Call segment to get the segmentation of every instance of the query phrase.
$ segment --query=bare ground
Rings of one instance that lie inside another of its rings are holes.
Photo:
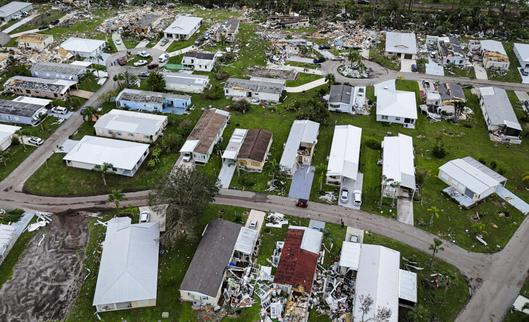
[[[67,215],[53,216],[53,222],[43,229],[38,230],[29,243],[15,267],[12,278],[4,284],[0,291],[0,321],[37,321],[62,320],[77,297],[82,280],[83,272],[84,249],[88,239],[88,228],[85,214],[72,213]],[[38,245],[44,234],[45,236],[40,245]]]

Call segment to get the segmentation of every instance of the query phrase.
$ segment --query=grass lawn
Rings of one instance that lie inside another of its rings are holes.
[[[41,33],[48,34],[52,34],[55,41],[60,41],[64,40],[69,37],[76,35],[81,37],[101,39],[105,39],[108,35],[96,31],[96,28],[106,19],[116,14],[115,10],[108,8],[102,9],[95,9],[91,10],[91,14],[93,15],[93,19],[80,20],[70,25],[54,27],[50,29],[44,31]],[[111,38],[108,34],[109,43],[112,43]]]
[[[60,10],[51,10],[48,8],[42,8],[41,14],[29,22],[19,27],[10,33],[17,33],[34,29],[37,29],[42,26],[46,26],[50,25],[53,21],[57,20],[65,15],[66,13]]]
[[[30,231],[25,231],[18,239],[3,262],[0,266],[0,289],[6,281],[10,279],[13,273],[13,269],[17,262],[19,258],[26,248],[27,245],[31,239],[33,235]]]
[[[102,86],[97,83],[97,77],[92,74],[86,74],[77,85],[78,89],[93,92],[95,92]]]
[[[298,73],[297,78],[294,80],[287,80],[286,82],[286,86],[290,87],[294,87],[302,85],[319,79],[323,77],[319,75],[308,74],[302,73]]]
[[[509,69],[507,73],[503,75],[491,71],[487,71],[489,80],[493,80],[508,82],[521,83],[522,79],[518,69],[519,65],[518,64],[518,60],[513,50],[513,42],[503,42],[503,45],[506,52],[510,61]]]
[[[392,70],[396,70],[399,71],[400,69],[400,63],[384,55],[384,43],[381,42],[380,44],[370,50],[369,53],[370,60],[382,66]]]
[[[454,321],[457,315],[466,303],[468,296],[468,288],[466,282],[460,272],[453,266],[436,258],[432,260],[431,255],[419,251],[410,246],[401,243],[383,236],[370,233],[364,236],[364,243],[377,244],[385,246],[399,251],[401,256],[401,268],[405,269],[405,258],[411,261],[418,262],[416,266],[425,268],[421,271],[417,271],[418,301],[418,306],[422,307],[426,312],[424,321]],[[436,288],[430,283],[431,278],[430,274],[440,273],[449,278],[449,286],[445,288],[444,287]],[[405,317],[408,313],[408,309],[399,308],[399,317]]]
[[[159,264],[157,307],[145,308],[104,313],[100,313],[101,318],[106,321],[117,321],[121,320],[134,321],[156,321],[161,319],[162,312],[169,312],[169,320],[182,322],[197,321],[190,304],[180,302],[178,289],[185,274],[200,240],[200,235],[208,221],[221,216],[227,220],[243,222],[247,219],[244,209],[222,206],[211,205],[205,214],[199,220],[195,228],[187,238],[176,241],[175,247],[160,255]],[[103,226],[95,224],[95,219],[89,223],[89,242],[85,251],[87,257],[83,265],[90,269],[91,273],[83,284],[78,298],[65,320],[70,321],[96,321],[92,304],[101,253],[101,243],[104,239],[105,231]],[[233,322],[254,321],[258,320],[258,313],[257,306],[245,311],[238,317],[224,319]],[[101,220],[109,220],[112,215],[105,215]]]
[[[455,66],[448,66],[446,67],[445,68],[445,75],[450,76],[462,77],[466,77],[471,79],[475,79],[475,71],[473,67],[464,68],[460,68]]]

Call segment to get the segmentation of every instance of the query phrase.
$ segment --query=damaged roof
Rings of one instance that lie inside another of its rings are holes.
[[[353,93],[354,87],[350,85],[345,84],[342,84],[338,85],[332,85],[330,90],[330,94],[329,101],[331,103],[338,103],[336,102],[347,104],[351,104]]]
[[[180,286],[180,290],[197,292],[213,297],[215,297],[223,281],[224,272],[230,261],[241,229],[241,225],[220,219],[215,219],[209,222],[182,282]]]
[[[22,102],[0,99],[0,114],[5,114],[18,116],[25,117],[31,117],[39,110],[44,107],[37,104],[33,104]]]
[[[152,103],[163,104],[164,100],[168,99],[172,99],[177,100],[177,99],[184,100],[189,100],[192,98],[187,95],[180,95],[176,94],[147,91],[132,89],[123,89],[115,100],[124,100],[133,102],[148,103]]]
[[[72,81],[51,79],[47,79],[35,77],[19,76],[14,76],[8,79],[4,85],[4,88],[16,88],[24,90],[33,90],[64,94],[70,87],[74,86],[78,82]]]
[[[229,118],[229,113],[218,109],[208,109],[203,113],[190,134],[187,139],[187,141],[198,141],[198,143],[195,147],[193,152],[200,153],[207,153],[212,144],[214,143],[217,136],[224,128]]]
[[[225,88],[231,88],[236,90],[240,90],[256,92],[265,93],[277,94],[281,94],[285,86],[281,83],[273,82],[268,82],[260,80],[259,81],[255,80],[250,80],[234,78],[229,78],[225,84]]]
[[[73,75],[77,76],[85,73],[87,69],[83,66],[70,64],[57,63],[51,62],[38,62],[31,67],[31,73],[57,73],[69,75]]]
[[[267,151],[273,136],[271,132],[266,130],[260,129],[250,129],[247,133],[242,145],[239,151],[238,158],[241,159],[248,159],[256,161],[261,162],[266,158]]]
[[[187,57],[195,58],[199,59],[208,60],[213,60],[215,57],[215,53],[208,52],[202,51],[192,51],[184,54],[184,58]]]

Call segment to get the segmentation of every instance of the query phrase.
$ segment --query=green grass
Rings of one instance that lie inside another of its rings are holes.
[[[78,89],[93,92],[95,92],[102,86],[97,83],[97,77],[91,74],[87,74],[89,75],[85,75],[77,85]]]
[[[432,259],[431,255],[419,251],[410,246],[401,243],[383,236],[370,233],[364,236],[364,243],[377,244],[399,251],[401,256],[401,268],[405,269],[406,259],[417,262],[416,266],[425,268],[421,271],[417,271],[418,299],[418,305],[424,307],[429,314],[426,320],[431,321],[454,321],[457,315],[466,303],[468,296],[468,289],[464,278],[458,270],[453,266],[438,259]],[[432,273],[440,273],[449,277],[450,281],[449,287],[445,288],[433,288],[429,282]],[[406,316],[408,310],[400,307],[399,312],[399,316]]]
[[[26,146],[26,147],[19,144],[14,144],[7,150],[3,153],[7,155],[7,159],[6,164],[2,163],[0,167],[0,180],[3,180],[5,178],[23,162],[35,149],[35,147]]]
[[[96,31],[96,28],[106,19],[116,14],[115,10],[108,8],[102,9],[95,9],[90,12],[95,17],[91,20],[87,19],[78,21],[70,25],[64,26],[54,27],[50,29],[44,31],[41,33],[49,34],[53,34],[55,42],[56,41],[66,40],[65,39],[71,36],[78,35],[82,37],[89,38],[103,39],[107,38],[107,35]],[[108,37],[110,44],[111,42],[111,38],[109,34]]]
[[[370,60],[386,68],[399,71],[400,69],[400,63],[384,55],[384,43],[381,42],[381,43],[374,48],[370,50],[369,54]]]
[[[59,10],[52,10],[43,8],[42,13],[29,22],[19,27],[10,33],[17,33],[34,29],[37,29],[42,26],[46,26],[50,25],[53,21],[57,20],[65,15],[66,13]]]
[[[506,74],[502,75],[491,71],[487,71],[489,80],[493,80],[507,82],[521,83],[522,79],[520,73],[518,69],[519,65],[518,64],[518,60],[513,50],[513,42],[503,42],[504,48],[508,56],[510,62],[509,69]]]
[[[298,73],[297,78],[294,80],[287,80],[286,82],[286,86],[290,87],[294,87],[302,85],[319,79],[323,77],[319,75],[308,74],[302,73]]]
[[[160,255],[159,262],[157,305],[153,307],[104,313],[100,313],[101,318],[106,321],[118,321],[123,320],[132,321],[160,321],[162,312],[169,312],[169,321],[187,322],[192,321],[197,321],[195,314],[189,303],[180,302],[178,289],[185,274],[200,240],[200,234],[211,219],[221,216],[227,220],[235,221],[240,217],[244,222],[246,218],[244,209],[222,206],[211,205],[204,215],[200,217],[197,224],[187,238],[178,240],[173,248]],[[103,226],[95,224],[95,218],[89,223],[89,241],[85,251],[86,257],[83,265],[90,269],[91,273],[82,285],[78,298],[64,321],[97,321],[92,304],[101,253],[100,243],[104,240],[105,231]],[[241,321],[258,321],[258,311],[255,307],[243,311],[240,317],[225,319],[232,322]],[[111,214],[107,214],[100,220],[107,220],[111,218]]]
[[[475,73],[475,71],[473,67],[461,68],[454,66],[448,66],[446,67],[445,68],[445,75],[447,76],[466,77],[471,79],[475,79],[476,78]]]

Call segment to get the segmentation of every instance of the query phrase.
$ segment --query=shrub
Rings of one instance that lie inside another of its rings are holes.
[[[230,110],[233,110],[239,112],[243,114],[249,111],[250,109],[250,103],[247,101],[243,99],[244,100],[238,100],[233,102],[230,106]]]
[[[367,147],[374,150],[381,150],[381,143],[374,139],[368,139],[365,144],[366,144]]]
[[[433,156],[439,159],[440,159],[444,158],[447,154],[447,152],[442,143],[442,142],[439,141],[433,148],[432,151]]]
[[[497,168],[497,162],[495,161],[491,161],[490,164],[490,168],[494,170]]]
[[[6,224],[18,222],[22,216],[24,212],[24,210],[20,209],[16,209],[6,213],[5,215],[1,216],[0,217],[0,224]]]

